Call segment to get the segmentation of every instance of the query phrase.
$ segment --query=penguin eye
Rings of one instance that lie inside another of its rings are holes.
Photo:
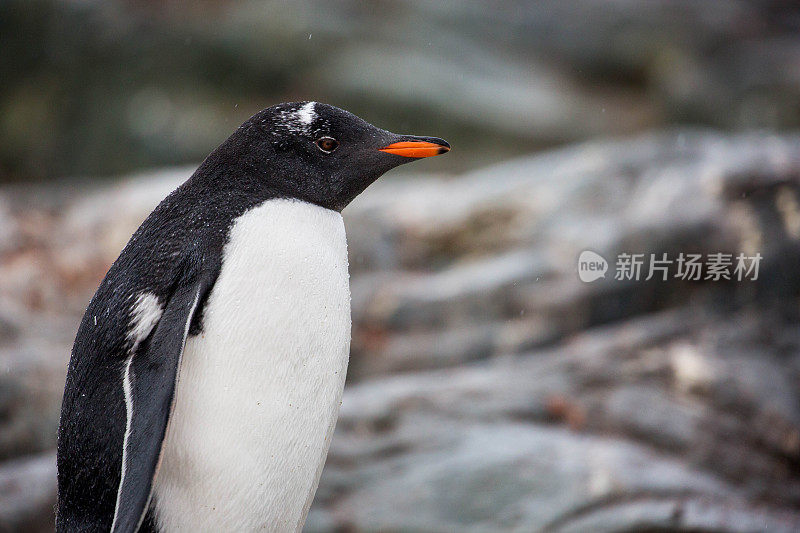
[[[317,140],[316,143],[320,150],[327,153],[330,153],[336,149],[339,145],[338,141],[331,137],[324,136]]]

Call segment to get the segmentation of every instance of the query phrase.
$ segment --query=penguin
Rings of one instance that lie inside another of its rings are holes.
[[[447,152],[451,146],[440,138],[399,135],[381,129],[342,109],[318,102],[294,102],[269,107],[252,116],[204,160],[190,178],[164,199],[139,227],[103,279],[80,324],[69,362],[58,433],[58,497],[56,527],[59,532],[94,531],[301,531],[316,490],[338,414],[348,362],[351,324],[347,247],[341,211],[382,174],[400,164]]]

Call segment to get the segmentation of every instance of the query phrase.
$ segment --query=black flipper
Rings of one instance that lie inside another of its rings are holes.
[[[176,383],[184,346],[195,313],[208,288],[199,275],[193,274],[179,282],[152,334],[131,359],[129,364],[126,387],[129,393],[129,427],[125,441],[124,463],[111,533],[134,533],[143,521],[151,496],[153,481],[173,403]]]

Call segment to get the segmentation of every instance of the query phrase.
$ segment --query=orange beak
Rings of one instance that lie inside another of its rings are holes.
[[[403,141],[393,143],[385,147],[380,149],[380,151],[405,157],[416,158],[421,158],[434,156],[446,153],[450,150],[449,145],[440,144],[424,141]]]

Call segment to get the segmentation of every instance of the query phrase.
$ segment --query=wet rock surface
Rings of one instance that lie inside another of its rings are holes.
[[[344,212],[350,241],[354,323],[351,367],[340,420],[306,530],[542,531],[795,531],[800,529],[800,330],[797,317],[800,280],[800,137],[759,134],[723,135],[708,131],[680,131],[612,141],[587,143],[482,169],[462,176],[386,177]],[[62,384],[72,338],[81,313],[102,275],[140,221],[192,169],[176,169],[139,175],[99,190],[75,183],[41,190],[5,187],[0,196],[0,531],[47,531],[54,501],[53,450]],[[620,253],[666,254],[673,259],[680,253],[761,253],[758,280],[615,280],[615,260]],[[577,276],[577,257],[589,249],[610,261],[607,277],[585,284]]]

